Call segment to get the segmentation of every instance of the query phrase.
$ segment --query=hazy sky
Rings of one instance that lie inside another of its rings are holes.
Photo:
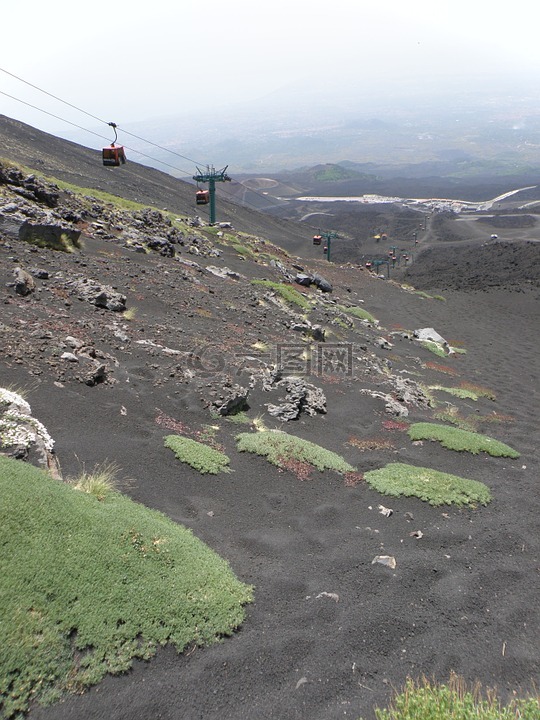
[[[342,78],[391,88],[391,81],[405,77],[433,77],[445,82],[449,77],[501,73],[540,73],[540,45],[537,38],[540,16],[540,6],[529,0],[371,0],[269,0],[263,3],[255,0],[155,0],[146,3],[129,0],[78,2],[71,0],[4,0],[0,67],[104,120],[125,123],[178,114],[218,112],[219,107],[254,101],[286,86],[326,89]],[[0,71],[0,90],[81,125],[96,130],[96,121],[57,102]],[[59,135],[70,130],[66,125],[0,94],[0,112]]]

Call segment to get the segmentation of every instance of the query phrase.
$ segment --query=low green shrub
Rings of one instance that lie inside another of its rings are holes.
[[[71,231],[58,232],[57,228],[53,228],[44,226],[23,225],[19,234],[20,239],[30,244],[40,248],[45,248],[67,253],[73,253],[76,249],[81,249],[83,245],[77,232]]]
[[[281,298],[287,302],[295,304],[304,310],[311,310],[311,305],[307,299],[298,291],[289,285],[284,283],[280,283],[262,279],[255,279],[250,282],[255,285],[259,285],[270,289],[279,294]]]
[[[465,451],[475,454],[485,452],[495,457],[505,457],[518,458],[521,454],[509,446],[488,436],[482,435],[475,432],[463,430],[459,428],[445,425],[421,422],[411,425],[408,431],[409,436],[413,441],[424,440],[437,440],[446,448],[457,451]]]
[[[41,175],[47,181],[56,184],[59,188],[73,192],[77,195],[81,195],[99,200],[105,203],[109,203],[121,209],[133,211],[140,211],[150,206],[126,199],[120,196],[115,195],[93,188],[86,188],[52,177]],[[33,170],[34,174],[40,174]]]
[[[309,441],[288,434],[282,431],[265,430],[255,433],[242,433],[237,436],[237,447],[240,452],[250,452],[265,457],[271,463],[279,467],[286,467],[287,463],[292,460],[308,464],[320,470],[331,469],[342,473],[356,471],[353,467],[337,454]]]
[[[422,346],[431,352],[440,357],[447,357],[447,354],[442,346],[432,341],[424,340],[421,344]]]
[[[343,306],[338,306],[341,311],[354,317],[363,320],[365,320],[374,324],[378,324],[378,322],[373,315],[363,308],[356,306],[349,307]]]
[[[449,387],[437,385],[430,386],[431,391],[432,390],[442,391],[462,399],[470,399],[477,402],[479,396],[475,391],[461,387]]]
[[[400,463],[391,463],[386,466],[377,470],[369,471],[364,474],[365,480],[372,488],[385,495],[394,496],[416,497],[435,506],[443,505],[472,506],[479,504],[486,505],[491,499],[491,494],[488,487],[483,483],[427,468]]]
[[[425,340],[420,343],[423,347],[429,350],[436,355],[440,357],[448,357],[448,353],[442,345],[436,342],[428,340]],[[450,350],[457,354],[466,354],[467,350],[463,348],[458,348],[453,346],[449,346]]]
[[[127,672],[135,658],[150,658],[158,646],[171,643],[180,652],[190,645],[211,643],[233,633],[244,618],[243,605],[251,600],[253,590],[236,579],[228,564],[190,532],[157,511],[145,508],[119,493],[110,493],[102,502],[59,481],[53,480],[47,473],[27,463],[0,456],[0,575],[1,579],[0,626],[3,634],[0,655],[0,703],[2,718],[21,717],[33,702],[53,702],[67,692],[77,692],[100,681],[105,674]]]
[[[220,472],[230,472],[229,464],[230,460],[228,456],[221,452],[200,442],[178,435],[170,435],[165,437],[164,442],[165,446],[174,452],[178,460],[189,465],[194,469],[204,474],[217,474]]]
[[[243,256],[249,257],[251,258],[255,256],[255,254],[252,248],[246,245],[243,245],[237,242],[232,242],[231,246],[237,253]]]
[[[243,411],[239,411],[236,413],[227,415],[225,418],[228,421],[235,424],[241,424],[248,425],[252,423],[252,419]]]
[[[491,400],[496,401],[496,394],[494,391],[487,387],[468,382],[469,381],[462,381],[459,388],[467,390],[474,393],[479,397],[485,397]]]

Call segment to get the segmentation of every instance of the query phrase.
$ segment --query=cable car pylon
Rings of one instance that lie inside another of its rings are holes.
[[[327,231],[325,232],[319,233],[326,242],[326,244],[324,247],[324,251],[326,255],[327,260],[330,261],[331,257],[331,248],[332,240],[339,237],[337,233],[333,231]]]
[[[202,171],[197,166],[197,174],[193,176],[193,180],[199,183],[208,183],[208,187],[210,208],[210,224],[214,224],[216,222],[215,209],[215,183],[229,181],[232,179],[226,173],[228,165],[221,170],[216,171],[213,166],[207,166],[206,171]]]

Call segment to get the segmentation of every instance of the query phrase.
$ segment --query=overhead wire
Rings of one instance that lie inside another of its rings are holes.
[[[27,85],[52,98],[76,110],[101,123],[109,125],[110,123],[99,117],[47,91],[17,75],[6,70],[0,67],[0,71]],[[193,159],[171,150],[139,136],[126,130],[118,125],[117,127],[124,133],[164,151],[169,152],[197,165],[204,165],[204,163],[200,163]]]
[[[48,111],[41,108],[28,102],[0,90],[0,94],[10,98],[11,99],[21,103],[50,116],[56,119],[71,125],[77,128],[94,135],[102,139],[108,140],[108,138],[94,131],[90,130]]]
[[[108,140],[109,138],[60,116],[14,96],[4,91],[0,90],[0,94],[56,119],[97,137],[104,140]],[[176,171],[191,177],[192,173],[172,165],[163,160],[159,160],[141,151],[125,145],[128,150],[148,159],[155,163],[167,166]],[[261,209],[244,198],[240,202],[258,211]],[[247,190],[261,197],[267,202],[271,202],[267,197],[251,188],[247,188]],[[234,197],[232,193],[227,192],[226,188],[222,187],[221,192],[230,198]],[[142,138],[138,138],[145,142],[152,143]],[[239,185],[243,184],[233,180]],[[162,148],[169,152],[173,151]]]
[[[109,138],[60,116],[14,96],[4,91],[0,90],[0,94],[1,94],[47,115],[63,122],[83,131],[105,140],[109,140]],[[162,160],[160,160],[132,147],[125,145],[128,150],[148,159],[155,163],[162,164],[188,176],[192,176],[192,173],[172,165]]]
[[[95,120],[108,126],[112,124],[95,115],[49,92],[11,72],[0,67],[0,71],[67,106]],[[5,92],[0,90],[0,93],[14,100],[72,126],[102,139],[108,140],[108,138],[73,122]],[[118,125],[116,127],[125,134],[152,146],[193,163],[197,166],[209,166],[202,163],[133,133]],[[155,163],[160,164],[191,177],[192,173],[155,158],[134,148],[124,145],[128,150],[148,159]],[[246,188],[250,192],[258,196],[270,203],[268,197],[251,188]],[[242,203],[250,206],[254,209],[260,211],[257,207],[243,198]],[[222,188],[223,194],[233,197],[231,193]]]

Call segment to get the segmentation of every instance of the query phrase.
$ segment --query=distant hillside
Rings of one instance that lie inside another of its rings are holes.
[[[306,174],[315,182],[333,183],[334,182],[358,179],[359,174],[357,171],[349,169],[340,164],[334,164],[328,163],[323,165],[318,165],[307,170]],[[362,174],[363,179],[369,179],[372,177],[370,176]]]
[[[278,183],[298,187],[298,195],[330,195],[349,196],[371,194],[409,198],[433,197],[474,201],[485,201],[514,188],[537,184],[540,180],[540,166],[508,164],[505,168],[499,163],[460,158],[456,160],[402,164],[397,165],[343,161],[336,164],[318,165],[280,172],[268,175]],[[254,176],[242,175],[244,182]],[[269,188],[268,195],[275,195],[274,191]]]

